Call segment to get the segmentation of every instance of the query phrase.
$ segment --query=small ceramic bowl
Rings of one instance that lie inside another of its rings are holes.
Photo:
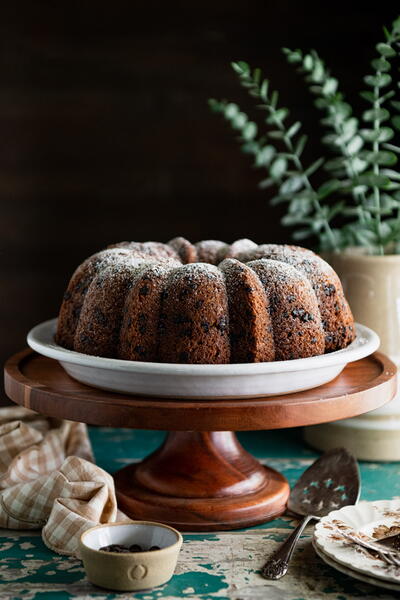
[[[81,535],[79,547],[88,580],[94,584],[107,589],[122,591],[131,591],[148,589],[166,583],[173,575],[183,540],[181,534],[176,530],[166,525],[158,523],[143,521],[127,521],[95,526],[87,530]],[[99,550],[100,548],[111,544],[120,544],[128,546],[136,543],[146,550],[153,546],[159,546],[160,550],[124,553],[117,553]]]

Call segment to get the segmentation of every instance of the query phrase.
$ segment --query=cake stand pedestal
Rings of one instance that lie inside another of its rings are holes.
[[[119,508],[132,518],[161,521],[183,530],[202,531],[241,528],[264,522],[283,513],[289,493],[289,485],[285,478],[275,470],[263,466],[240,445],[233,431],[272,429],[308,425],[356,416],[382,406],[394,397],[396,367],[385,355],[378,353],[348,365],[335,380],[317,388],[284,396],[246,399],[179,400],[131,396],[107,392],[81,384],[68,376],[58,362],[27,349],[9,359],[5,367],[5,390],[11,400],[46,416],[69,419],[100,426],[146,429],[170,430],[165,442],[158,450],[140,463],[127,466],[114,475]]]

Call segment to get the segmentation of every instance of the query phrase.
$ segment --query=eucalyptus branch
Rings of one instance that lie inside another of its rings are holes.
[[[322,124],[330,128],[332,132],[321,139],[333,152],[340,155],[326,162],[325,169],[338,179],[349,178],[348,188],[352,193],[358,207],[357,212],[362,223],[369,219],[366,209],[365,186],[360,184],[359,176],[367,167],[367,162],[361,159],[360,152],[363,145],[363,140],[358,132],[358,121],[353,115],[353,110],[349,103],[344,101],[344,95],[338,89],[338,80],[331,75],[324,62],[314,49],[307,55],[298,49],[292,50],[283,47],[283,51],[287,58],[288,62],[299,66],[299,71],[305,75],[306,80],[309,84],[311,92],[316,95],[315,105],[326,112],[327,116],[321,120]],[[346,184],[344,179],[344,189]]]
[[[386,146],[386,150],[381,150],[381,145],[391,139],[395,133],[389,125],[381,125],[390,120],[390,112],[384,105],[396,93],[392,90],[384,91],[392,82],[392,76],[388,73],[391,69],[391,59],[397,54],[397,50],[400,39],[400,19],[396,19],[389,30],[385,29],[386,43],[379,43],[376,47],[379,56],[371,62],[374,73],[365,77],[364,81],[372,89],[362,92],[362,98],[371,104],[371,108],[363,113],[363,119],[369,127],[360,131],[361,135],[371,149],[363,151],[363,157],[369,163],[370,170],[363,175],[364,182],[370,192],[367,201],[370,210],[375,216],[374,225],[375,241],[379,254],[384,254],[385,246],[393,240],[393,235],[397,235],[398,226],[394,224],[392,220],[382,221],[382,216],[391,214],[394,209],[399,209],[399,201],[389,193],[400,188],[399,183],[393,180],[393,176],[397,173],[387,168],[397,163],[397,155]]]
[[[246,88],[251,96],[259,100],[258,108],[267,112],[265,123],[273,129],[268,130],[266,136],[276,142],[265,145],[265,138],[256,139],[257,127],[235,104],[210,100],[210,106],[214,111],[222,112],[233,128],[241,130],[242,149],[255,155],[255,165],[266,167],[270,176],[259,184],[262,189],[276,184],[280,192],[272,199],[272,203],[288,202],[288,213],[281,221],[286,225],[303,225],[302,229],[295,231],[293,235],[294,239],[303,239],[312,235],[318,235],[323,246],[327,249],[336,249],[340,242],[337,230],[332,229],[330,222],[341,208],[324,206],[320,203],[338,188],[339,183],[335,180],[329,181],[316,190],[310,180],[311,175],[319,169],[323,163],[323,159],[319,159],[307,168],[303,166],[301,158],[307,139],[305,135],[297,136],[301,127],[301,122],[296,122],[287,127],[284,122],[289,113],[288,108],[278,107],[278,95],[277,91],[269,92],[269,81],[263,78],[260,69],[256,69],[252,72],[248,64],[243,61],[231,64],[240,80],[242,86]],[[276,145],[279,141],[283,146],[285,151],[279,151]]]
[[[354,115],[352,108],[339,89],[338,80],[331,74],[315,50],[305,54],[299,50],[283,49],[288,61],[298,66],[316,97],[315,105],[326,113],[321,123],[330,130],[321,139],[336,156],[327,161],[321,158],[306,168],[302,161],[302,153],[308,138],[300,133],[301,123],[285,124],[289,113],[287,108],[278,106],[278,92],[269,90],[269,81],[263,78],[260,68],[252,70],[246,62],[231,63],[241,84],[256,101],[258,108],[266,112],[267,131],[261,136],[256,124],[236,104],[225,101],[210,100],[211,108],[225,117],[239,134],[242,151],[253,156],[255,166],[267,169],[268,177],[260,181],[260,187],[276,186],[279,192],[271,200],[272,204],[284,202],[288,205],[287,212],[282,221],[285,225],[300,226],[293,234],[294,239],[301,239],[314,235],[318,237],[321,249],[334,250],[356,245],[368,247],[370,251],[381,254],[394,251],[400,254],[400,173],[396,165],[400,151],[400,147],[392,143],[395,128],[400,130],[400,100],[393,97],[400,84],[394,85],[391,73],[392,59],[400,54],[400,16],[385,33],[385,42],[377,44],[378,57],[371,62],[373,73],[363,78],[369,90],[361,92],[361,97],[371,105],[362,115],[363,126]],[[328,174],[328,178],[319,188],[314,187],[312,175],[322,167]],[[338,213],[347,220],[340,228],[332,226]],[[332,201],[331,196],[336,192],[345,198],[341,201]],[[346,200],[350,193],[354,201]]]

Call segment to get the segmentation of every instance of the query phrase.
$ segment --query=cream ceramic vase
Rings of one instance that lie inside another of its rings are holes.
[[[356,321],[369,327],[377,332],[381,340],[380,350],[391,358],[396,365],[400,366],[400,255],[373,256],[360,254],[356,249],[342,254],[330,255],[327,259],[339,276]],[[400,460],[400,392],[392,401],[383,407],[361,416],[332,423],[305,428],[305,440],[316,448],[324,450],[339,446],[344,446],[355,454],[358,459],[383,461]]]

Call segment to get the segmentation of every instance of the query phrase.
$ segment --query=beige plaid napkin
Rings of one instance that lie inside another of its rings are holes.
[[[43,540],[49,548],[61,554],[77,554],[79,536],[85,530],[99,523],[116,521],[117,509],[113,479],[109,474],[94,464],[92,452],[86,428],[83,423],[47,418],[21,407],[0,408],[0,527],[16,529],[42,529]]]

